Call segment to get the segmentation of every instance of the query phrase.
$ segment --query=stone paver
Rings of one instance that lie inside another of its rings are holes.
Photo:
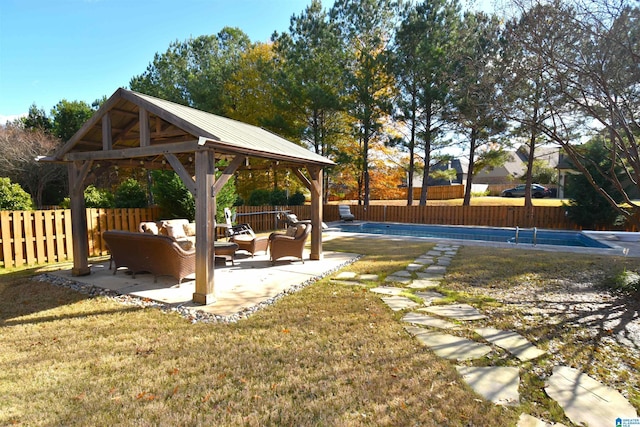
[[[418,306],[418,304],[410,299],[406,297],[398,296],[391,296],[389,297],[382,297],[381,299],[394,311],[399,311],[414,308]]]
[[[385,282],[409,284],[412,282],[412,278],[393,274],[391,275],[390,275],[385,278]]]
[[[406,291],[407,290],[403,288],[393,287],[381,286],[379,287],[371,288],[370,291],[376,293],[380,294],[393,295],[400,295],[401,293]]]
[[[426,256],[438,257],[442,255],[442,252],[438,250],[431,250],[426,253]]]
[[[356,280],[357,276],[357,273],[353,272],[344,271],[339,273],[335,276],[335,279],[340,280]]]
[[[431,327],[441,329],[451,329],[456,328],[457,325],[447,321],[424,314],[412,312],[408,312],[402,319],[402,321],[409,323]]]
[[[498,405],[516,405],[519,401],[519,395],[518,391],[519,383],[519,369],[515,367],[483,367],[457,366],[456,369],[466,383],[470,385],[475,391],[486,399]]]
[[[406,270],[401,270],[391,274],[390,276],[409,277],[409,278],[412,277],[412,273]]]
[[[413,262],[420,264],[426,265],[431,264],[435,261],[434,260],[432,257],[419,257]]]
[[[547,353],[543,350],[539,349],[529,342],[522,336],[515,332],[509,331],[505,331],[489,327],[475,329],[476,333],[488,341],[508,351],[522,361],[528,361],[539,357]]]
[[[364,281],[377,281],[379,278],[380,277],[376,274],[363,274],[359,275],[359,280]]]
[[[442,274],[435,273],[431,272],[416,272],[416,277],[419,279],[429,279],[438,281],[442,281],[444,278]]]
[[[451,263],[451,258],[447,257],[441,257],[437,259],[437,264],[443,266],[449,266]]]
[[[407,271],[415,271],[424,268],[424,266],[423,264],[415,263],[410,263],[406,268]]]
[[[424,289],[435,288],[439,286],[440,286],[440,281],[436,280],[428,279],[416,279],[411,282],[407,287],[413,289]]]
[[[421,292],[416,292],[415,295],[424,300],[425,305],[429,305],[435,301],[444,298],[444,295],[438,292],[432,291],[419,291]]]
[[[583,423],[590,426],[614,426],[616,418],[637,418],[637,413],[634,407],[617,391],[602,384],[579,370],[563,366],[555,366],[551,377],[549,377],[545,391],[553,399],[563,408],[566,415],[573,423],[579,425]]]
[[[465,338],[459,337],[453,335],[430,331],[424,328],[414,326],[404,327],[410,334],[415,336],[421,344],[424,344],[438,356],[450,360],[468,360],[480,358],[492,351],[490,347]]]
[[[425,273],[430,274],[437,274],[442,275],[447,272],[446,271],[446,266],[440,265],[431,265],[424,270]]]
[[[476,308],[466,304],[453,304],[451,305],[434,306],[425,308],[424,311],[440,316],[452,318],[457,320],[466,321],[480,320],[488,317],[479,312]]]

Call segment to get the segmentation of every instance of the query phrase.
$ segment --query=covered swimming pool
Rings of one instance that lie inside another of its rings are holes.
[[[612,249],[612,247],[579,231],[554,230],[530,228],[508,228],[469,226],[454,226],[415,224],[393,223],[363,222],[361,223],[341,223],[335,225],[341,232],[383,235],[434,238],[494,242],[514,244],[564,246],[584,248],[591,248]]]

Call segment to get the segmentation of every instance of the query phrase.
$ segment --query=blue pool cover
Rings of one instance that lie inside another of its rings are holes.
[[[611,249],[609,246],[589,237],[580,232],[574,231],[558,231],[554,230],[503,228],[458,226],[450,226],[392,223],[369,223],[339,224],[340,230],[346,232],[403,236],[485,241],[514,243],[582,247]]]

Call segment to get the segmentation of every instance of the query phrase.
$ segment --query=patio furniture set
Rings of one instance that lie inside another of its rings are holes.
[[[154,282],[158,276],[166,275],[174,277],[181,283],[185,277],[195,272],[195,224],[185,219],[170,220],[140,223],[138,232],[115,230],[104,231],[103,237],[111,255],[109,269],[115,263],[114,276],[118,268],[126,267],[134,279],[136,273],[147,272],[154,275]],[[248,252],[252,257],[258,252],[269,252],[272,265],[280,258],[290,257],[299,258],[304,264],[303,253],[305,243],[311,231],[311,223],[301,222],[287,228],[286,232],[275,232],[268,236],[257,236],[248,224],[230,225],[226,227],[228,240],[214,242],[215,258],[219,257],[234,264],[235,253],[240,250]]]

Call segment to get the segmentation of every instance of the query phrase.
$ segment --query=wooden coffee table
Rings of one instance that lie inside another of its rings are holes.
[[[232,265],[234,265],[234,257],[236,250],[238,250],[239,246],[237,243],[231,242],[220,242],[216,241],[214,244],[215,256],[225,258],[225,265],[227,260],[231,260]]]

